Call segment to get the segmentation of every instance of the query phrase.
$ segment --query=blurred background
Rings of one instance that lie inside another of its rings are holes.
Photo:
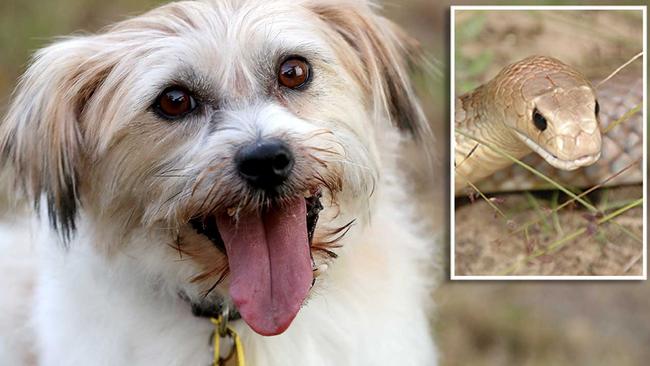
[[[417,80],[436,140],[428,143],[435,167],[431,175],[416,165],[409,168],[417,181],[417,193],[422,196],[422,214],[441,235],[442,252],[441,285],[434,295],[437,303],[434,325],[442,358],[441,365],[650,365],[650,285],[641,281],[623,282],[454,282],[446,280],[448,272],[448,198],[445,192],[432,188],[448,186],[449,94],[448,85],[449,1],[417,0],[383,2],[384,14],[405,28],[409,34],[421,42],[429,63]],[[6,91],[0,95],[0,115],[4,114],[13,87],[20,74],[25,68],[31,53],[57,36],[83,31],[94,32],[113,22],[138,13],[162,2],[154,0],[0,0],[0,89]],[[454,5],[467,4],[515,5],[517,1],[496,1],[492,2],[459,2]],[[581,2],[541,1],[534,4],[575,5]],[[421,165],[427,160],[416,149],[407,153],[420,157]],[[592,36],[599,37],[607,36],[608,30],[601,29]],[[626,2],[631,5],[644,2]]]

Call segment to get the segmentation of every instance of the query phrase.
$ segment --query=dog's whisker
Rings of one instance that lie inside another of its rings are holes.
[[[161,226],[156,226],[151,228],[151,230],[156,231],[168,231],[168,232],[177,230],[180,228],[177,226],[165,226],[159,225]]]
[[[356,219],[354,219],[349,222],[341,227],[338,228],[327,233],[326,236],[335,236],[335,238],[324,241],[319,241],[318,245],[323,246],[330,246],[335,243],[339,242],[351,229],[355,223]]]
[[[211,204],[212,203],[214,199],[213,194],[218,189],[221,184],[220,182],[216,182],[218,183],[212,185],[205,196],[205,197],[202,202],[197,211],[202,213],[205,207],[209,207],[211,206],[206,206],[206,204],[209,200]]]
[[[127,227],[131,227],[133,220],[136,214],[136,208],[132,208],[134,209],[131,209],[128,217],[125,223],[126,228]]]
[[[195,182],[192,186],[191,191],[191,196],[194,196],[196,190],[207,176],[217,171],[218,170],[222,169],[226,163],[225,161],[216,165],[208,165],[208,167],[201,171],[201,172],[197,178],[196,178]],[[211,194],[211,192],[207,194]]]
[[[179,174],[157,174],[153,176],[155,177],[166,178],[187,178],[191,176],[192,175],[186,174],[183,175]]]
[[[335,136],[333,132],[331,130],[322,128],[324,129],[319,129],[310,134],[300,138],[301,142],[304,144],[308,141],[322,135],[328,135]]]
[[[181,248],[181,246],[180,239],[177,239],[174,244],[170,243],[166,243],[166,245],[177,251],[179,255],[179,259],[177,260],[184,260],[182,256],[182,254],[184,254],[190,256],[190,255],[188,252]]]
[[[163,206],[167,205],[168,204],[173,200],[177,199],[183,192],[182,188],[181,190],[177,191],[177,192],[170,196],[163,202]]]
[[[203,295],[204,299],[208,297],[211,292],[225,279],[229,271],[227,267],[225,267],[219,275],[217,279],[211,286]]]
[[[213,269],[198,274],[192,277],[189,281],[190,283],[194,283],[202,281],[216,273],[220,271],[222,271],[222,267],[214,267]]]
[[[196,190],[200,185],[208,174],[209,174],[206,170],[202,170],[199,174],[194,180],[194,183],[192,184],[190,197],[194,196],[196,192]]]
[[[183,259],[182,254],[183,254],[183,250],[181,248],[180,234],[178,233],[177,233],[175,241],[175,246],[177,250],[179,255],[179,259],[181,260]]]
[[[312,154],[310,154],[309,157],[313,160],[320,164],[321,166],[322,167],[326,169],[328,168],[328,165],[326,161],[317,157]]]
[[[316,151],[322,153],[338,156],[342,155],[337,151],[332,148],[322,148],[311,146],[307,149],[314,151]]]
[[[188,258],[190,257],[186,258],[177,258],[173,259],[173,262],[178,263],[192,262],[192,258]]]
[[[374,172],[374,169],[371,168],[367,166],[357,163],[347,160],[330,160],[331,162],[335,162],[343,164],[345,164],[368,171],[369,172]]]

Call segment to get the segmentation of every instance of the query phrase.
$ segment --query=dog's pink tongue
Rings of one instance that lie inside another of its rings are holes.
[[[310,288],[313,279],[306,223],[306,204],[304,199],[299,198],[288,204],[268,209],[261,213],[241,214],[237,222],[226,216],[218,218],[217,225],[225,245],[231,274],[230,294],[242,317],[251,328],[261,335],[276,335],[285,331],[298,312]]]

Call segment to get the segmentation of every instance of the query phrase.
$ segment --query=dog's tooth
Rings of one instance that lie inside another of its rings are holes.
[[[323,263],[313,269],[313,276],[314,278],[318,277],[328,270],[328,265],[324,263]]]
[[[310,190],[306,190],[303,194],[304,198],[311,198],[313,194],[312,194]]]
[[[237,209],[233,207],[230,208],[228,208],[227,211],[228,216],[232,217],[236,215]]]

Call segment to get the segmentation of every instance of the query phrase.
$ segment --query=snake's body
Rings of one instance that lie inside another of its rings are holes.
[[[564,185],[575,187],[589,187],[606,181],[608,185],[642,182],[642,117],[640,112],[610,129],[610,125],[640,104],[642,99],[642,81],[638,73],[621,74],[606,82],[596,90],[588,80],[577,71],[557,60],[541,56],[533,56],[507,66],[494,79],[471,92],[457,98],[455,112],[455,168],[456,194],[463,194],[468,181],[477,186],[482,192],[549,188],[549,184],[522,168],[512,165],[514,161],[503,154],[519,159]],[[623,173],[617,174],[627,167]]]

